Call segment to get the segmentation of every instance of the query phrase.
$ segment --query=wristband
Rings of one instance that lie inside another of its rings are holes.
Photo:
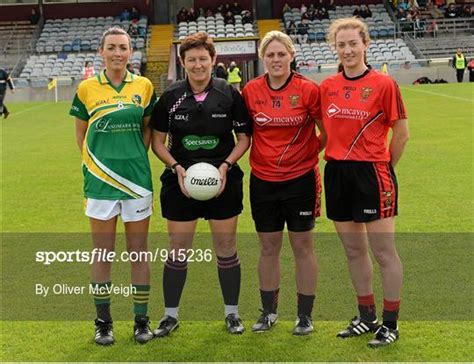
[[[230,170],[233,166],[234,165],[227,160],[225,160],[222,162],[228,166],[228,170]]]
[[[180,164],[177,162],[173,164],[170,166],[170,168],[173,174],[176,174],[176,167]]]

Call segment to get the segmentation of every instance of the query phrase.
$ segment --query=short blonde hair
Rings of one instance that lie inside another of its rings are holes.
[[[370,43],[370,37],[368,29],[367,24],[361,20],[354,17],[350,18],[343,18],[337,19],[333,21],[329,28],[327,36],[327,42],[335,48],[336,41],[336,37],[337,33],[341,30],[350,29],[354,29],[358,30],[364,44],[367,45]]]
[[[265,35],[260,44],[258,52],[259,53],[259,57],[263,59],[266,50],[269,44],[270,43],[275,40],[279,42],[284,45],[288,52],[293,56],[295,55],[296,51],[295,47],[290,37],[286,34],[280,31],[270,31]]]

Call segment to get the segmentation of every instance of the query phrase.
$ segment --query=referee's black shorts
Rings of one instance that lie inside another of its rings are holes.
[[[316,166],[316,168],[301,176],[291,180],[279,182],[274,182],[262,180],[252,174],[250,178],[250,199],[252,215],[257,232],[273,232],[282,231],[286,222],[289,231],[298,232],[308,231],[313,229],[315,222],[315,218],[320,215],[320,206],[321,184],[319,170]]]
[[[390,163],[386,162],[332,161],[328,161],[325,167],[324,183],[325,191],[327,217],[332,220],[342,222],[346,221],[363,222],[368,222],[394,216],[398,214],[398,188],[396,176]]]
[[[219,197],[206,201],[199,201],[191,198],[187,198],[181,191],[178,182],[177,176],[167,169],[163,172],[161,178],[162,186],[160,196],[162,215],[166,219],[174,221],[192,221],[200,218],[220,220],[224,220],[239,215],[243,209],[243,173],[239,166],[235,165],[227,173],[226,187]]]

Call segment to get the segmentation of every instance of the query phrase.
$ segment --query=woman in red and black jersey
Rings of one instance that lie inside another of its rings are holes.
[[[369,342],[370,347],[386,346],[399,338],[397,323],[402,282],[402,265],[395,247],[394,218],[397,214],[398,191],[394,168],[401,156],[408,138],[408,128],[405,110],[398,86],[394,80],[369,68],[364,59],[370,40],[366,24],[355,18],[334,20],[329,30],[328,41],[335,47],[343,70],[321,82],[321,109],[325,129],[327,133],[325,180],[327,215],[333,221],[345,249],[352,280],[358,299],[359,315],[352,320],[347,329],[340,332],[337,336],[345,338],[371,332],[376,332],[374,339]],[[375,311],[375,304],[372,286],[373,267],[368,251],[369,245],[380,268],[384,298],[383,311],[383,324],[379,326]],[[388,143],[388,132],[392,129],[392,137]]]
[[[324,146],[324,138],[320,138],[316,135],[315,126],[322,130],[321,123],[317,121],[319,114],[319,88],[315,83],[299,74],[291,71],[290,65],[295,55],[295,49],[290,37],[280,31],[270,31],[263,39],[260,46],[259,53],[265,65],[266,73],[248,83],[242,92],[253,122],[253,138],[250,156],[250,163],[252,171],[250,183],[250,199],[253,217],[259,238],[261,249],[258,267],[262,307],[262,315],[252,329],[256,332],[262,332],[270,329],[277,319],[277,307],[280,277],[279,260],[285,222],[289,232],[289,237],[295,260],[298,301],[298,318],[293,333],[297,335],[305,335],[311,333],[313,329],[311,316],[314,299],[317,276],[317,263],[313,248],[312,230],[320,209],[320,181],[318,167],[318,153]]]

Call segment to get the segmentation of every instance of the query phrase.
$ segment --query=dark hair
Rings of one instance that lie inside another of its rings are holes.
[[[216,51],[212,40],[206,32],[201,31],[186,37],[182,40],[179,51],[180,58],[184,63],[185,52],[191,49],[198,48],[203,48],[207,50],[212,58],[216,55]]]
[[[103,49],[105,42],[106,37],[110,35],[126,35],[128,39],[130,49],[132,49],[131,40],[130,35],[123,29],[119,27],[112,27],[108,29],[103,33],[100,43],[100,49]]]

